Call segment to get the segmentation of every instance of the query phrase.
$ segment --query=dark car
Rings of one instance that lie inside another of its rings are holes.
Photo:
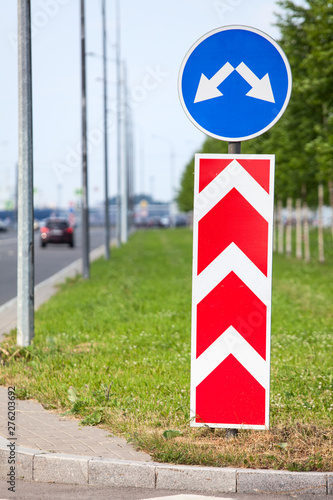
[[[40,229],[40,243],[41,247],[45,247],[49,243],[63,243],[68,244],[72,249],[74,246],[74,229],[65,218],[51,218],[46,220],[45,224]]]

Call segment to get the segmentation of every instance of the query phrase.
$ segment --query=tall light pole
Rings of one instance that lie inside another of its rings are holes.
[[[128,230],[129,232],[132,228],[134,220],[134,181],[135,183],[134,174],[134,161],[133,130],[132,117],[131,108],[129,104],[128,93],[128,82],[127,78],[126,67],[125,68],[125,80],[124,84],[125,92],[125,124],[126,146],[126,161],[127,183],[128,217]]]
[[[88,179],[87,156],[87,134],[86,101],[86,72],[85,61],[86,57],[85,48],[85,17],[84,0],[81,0],[81,83],[82,105],[82,265],[83,263],[82,272],[83,279],[88,279],[90,275],[89,248],[89,216],[88,193]]]
[[[122,136],[121,123],[122,119],[121,114],[122,114],[121,103],[121,88],[122,84],[121,65],[120,42],[120,5],[119,0],[116,0],[116,71],[117,103],[117,184],[118,188],[117,199],[117,226],[116,224],[117,242],[118,246],[121,246],[121,206],[122,202],[121,197],[121,190],[122,186],[121,182],[121,178],[122,148]]]
[[[19,101],[18,105],[19,113],[19,150],[18,173],[18,243],[17,296],[17,345],[22,346],[28,346],[31,342],[34,335],[34,248],[33,225],[33,142],[32,119],[32,87],[31,64],[31,21],[30,0],[18,0],[18,89]]]
[[[104,94],[103,98],[104,104],[104,163],[105,195],[105,258],[107,261],[110,257],[110,242],[109,219],[109,205],[108,182],[108,148],[107,125],[107,84],[106,41],[106,23],[105,4],[105,0],[102,0],[102,13],[103,35],[103,84]]]
[[[129,148],[127,133],[127,121],[126,98],[126,85],[127,81],[126,66],[123,61],[122,68],[122,78],[120,106],[121,111],[120,132],[121,161],[120,168],[120,183],[121,203],[120,207],[121,211],[121,243],[127,243],[128,237],[128,165],[128,146]]]

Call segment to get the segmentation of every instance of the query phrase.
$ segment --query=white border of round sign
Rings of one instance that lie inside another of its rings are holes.
[[[216,139],[229,142],[238,142],[248,140],[257,137],[273,127],[283,114],[289,102],[292,88],[292,74],[289,62],[284,52],[274,39],[257,28],[241,25],[229,25],[227,26],[219,27],[207,33],[201,37],[194,43],[185,56],[182,63],[179,71],[178,84],[178,92],[182,107],[190,120],[196,127],[207,135]],[[230,138],[217,135],[207,130],[197,123],[187,109],[182,92],[182,77],[185,66],[190,56],[197,46],[205,40],[216,33],[230,30],[241,30],[253,32],[261,36],[270,42],[274,46],[281,56],[285,64],[288,77],[288,87],[285,101],[279,113],[270,124],[256,133],[242,137]]]

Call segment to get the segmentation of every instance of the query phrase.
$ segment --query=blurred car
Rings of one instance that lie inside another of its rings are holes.
[[[171,224],[170,217],[168,216],[162,216],[159,221],[159,226],[165,228],[169,228]]]
[[[146,227],[151,228],[155,228],[159,227],[160,218],[157,216],[150,216],[149,218],[148,216],[146,223]]]
[[[186,216],[184,215],[178,214],[175,219],[174,224],[177,227],[184,227],[188,225],[188,222]]]
[[[8,228],[8,227],[5,222],[1,219],[0,220],[0,232],[6,232]]]
[[[65,218],[51,218],[46,220],[45,224],[40,229],[40,246],[45,247],[49,243],[63,243],[68,244],[72,249],[74,246],[74,232],[73,228]]]

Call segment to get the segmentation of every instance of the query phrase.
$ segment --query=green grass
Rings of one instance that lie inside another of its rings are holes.
[[[333,318],[332,314],[333,292],[333,278],[332,265],[305,264],[275,256],[274,263],[273,294],[272,333],[272,405],[272,417],[286,418],[286,413],[302,420],[310,422],[317,419],[323,420],[332,418],[333,408],[332,392],[333,384],[332,357],[333,347]],[[283,408],[282,413],[278,408]]]
[[[325,264],[305,263],[275,255],[273,270],[272,359],[271,370],[271,431],[240,431],[238,439],[226,439],[224,430],[194,429],[189,426],[190,345],[192,233],[188,229],[140,231],[132,236],[129,243],[120,249],[113,249],[110,262],[99,260],[92,265],[90,281],[79,278],[68,281],[54,297],[37,312],[34,344],[28,348],[16,349],[13,332],[1,346],[0,384],[16,384],[18,397],[38,399],[45,407],[73,414],[86,424],[105,426],[114,433],[124,436],[151,454],[155,460],[177,463],[223,466],[272,468],[294,470],[333,470],[333,405],[332,338],[333,266],[332,243]],[[174,429],[179,433],[164,433]]]

